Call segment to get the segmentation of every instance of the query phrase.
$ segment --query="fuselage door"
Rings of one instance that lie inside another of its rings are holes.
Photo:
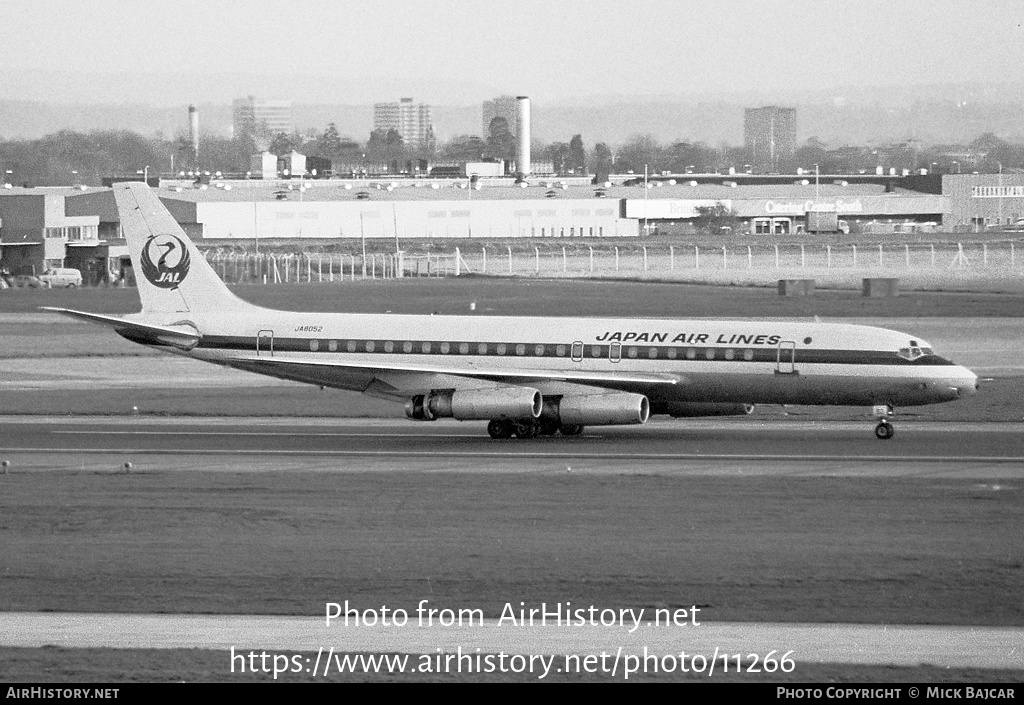
[[[273,330],[261,330],[258,334],[256,342],[256,350],[257,356],[273,356]]]
[[[795,347],[796,345],[794,341],[781,341],[777,349],[777,361],[776,374],[796,374],[795,361]]]
[[[583,358],[584,350],[584,345],[582,341],[576,341],[572,343],[571,350],[571,359],[575,362],[581,362]]]
[[[621,357],[621,351],[622,345],[618,342],[612,342],[609,347],[609,360],[614,363],[620,362]]]

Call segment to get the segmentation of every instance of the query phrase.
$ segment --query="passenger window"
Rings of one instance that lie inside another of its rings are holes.
[[[602,356],[602,346],[596,345],[591,346],[591,357],[597,358]]]
[[[545,352],[545,346],[540,344],[535,346],[535,355],[539,357],[544,356]]]
[[[309,346],[311,351],[314,352],[318,351],[319,347],[319,340],[313,339],[314,340],[310,340]]]
[[[725,354],[725,359],[728,360],[733,360],[735,356],[735,351],[732,349],[726,349]]]
[[[384,348],[385,352],[389,353],[393,352],[394,348],[394,344],[393,341],[386,341],[384,344]]]
[[[374,352],[375,346],[375,342],[373,341],[366,341],[365,346],[366,353],[367,352]]]
[[[715,359],[715,349],[713,348],[707,348],[705,352],[705,356],[707,360],[711,360]]]
[[[426,354],[431,353],[432,347],[431,342],[423,342],[421,346],[421,351]]]
[[[687,359],[692,360],[696,359],[696,352],[697,352],[695,348],[687,348],[685,354]]]
[[[675,359],[677,355],[677,350],[674,348],[669,348],[667,351],[667,357],[670,359]]]
[[[754,358],[754,349],[746,349],[744,352],[744,360],[748,361],[752,361]]]
[[[506,344],[502,343],[498,343],[496,347],[496,351],[498,355],[505,355],[506,353]]]
[[[654,347],[650,347],[648,353],[648,357],[651,359],[656,359],[658,356],[658,348]]]
[[[355,341],[354,341],[349,340],[346,344],[346,348],[348,352],[355,352],[356,350],[357,345]]]
[[[336,352],[338,348],[338,342],[335,340],[330,340],[328,344],[328,348],[330,352]]]
[[[408,341],[403,343],[403,351],[406,353],[411,353],[413,348],[412,342],[408,342]]]
[[[487,347],[488,347],[486,343],[479,343],[478,346],[477,351],[479,355],[486,355],[487,353]]]
[[[565,355],[565,345],[557,345],[556,348],[556,356],[560,357],[564,357]]]
[[[630,346],[627,350],[627,354],[629,358],[636,358],[638,353],[638,349],[634,346]]]
[[[572,344],[571,351],[571,358],[575,361],[581,361],[583,357],[584,351],[584,344],[580,341],[576,341]]]
[[[462,354],[468,354],[469,350],[469,344],[464,342],[459,345],[459,353]]]
[[[440,345],[440,350],[442,354],[448,354],[450,350],[450,344],[447,342],[442,342]]]
[[[517,355],[521,356],[525,354],[525,345],[523,344],[517,344],[516,347],[516,355]]]

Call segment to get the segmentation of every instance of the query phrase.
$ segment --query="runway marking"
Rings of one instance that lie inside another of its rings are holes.
[[[917,463],[927,462],[950,463],[1024,463],[1024,456],[883,456],[861,455],[802,455],[655,453],[609,453],[605,452],[553,453],[525,451],[446,451],[439,453],[435,451],[355,450],[298,450],[276,449],[255,450],[247,449],[171,449],[71,448],[52,449],[35,447],[8,447],[0,450],[13,453],[96,454],[181,455],[319,457],[406,457],[438,459],[448,457],[468,458],[626,460],[779,461],[795,462],[802,461]]]

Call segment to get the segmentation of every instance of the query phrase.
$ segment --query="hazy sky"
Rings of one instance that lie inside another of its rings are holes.
[[[650,95],[745,90],[815,89],[971,81],[1021,81],[1024,62],[1024,3],[1019,0],[941,0],[717,2],[670,0],[394,0],[271,2],[267,0],[87,0],[4,0],[0,8],[0,97],[84,101],[81,81],[47,83],[50,72],[96,75],[94,102],[159,100],[163,89],[169,102],[180,100],[181,83],[213,87],[238,84],[225,99],[254,91],[268,98],[358,103],[395,99],[399,93],[424,101],[469,104],[502,93],[522,93],[546,101],[592,94]],[[98,74],[125,74],[127,81],[106,81]],[[330,76],[320,85],[293,77]],[[163,86],[153,76],[171,76]]]

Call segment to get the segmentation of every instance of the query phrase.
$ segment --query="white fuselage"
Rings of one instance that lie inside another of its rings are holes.
[[[203,337],[198,345],[184,353],[195,358],[279,377],[400,399],[437,389],[479,389],[507,385],[506,373],[547,395],[575,394],[597,387],[647,395],[655,409],[669,402],[710,402],[869,405],[918,405],[951,400],[974,392],[977,378],[972,372],[930,353],[929,343],[900,332],[866,326],[811,321],[626,319],[305,313],[258,309],[227,314],[171,314],[156,324],[193,326]]]

